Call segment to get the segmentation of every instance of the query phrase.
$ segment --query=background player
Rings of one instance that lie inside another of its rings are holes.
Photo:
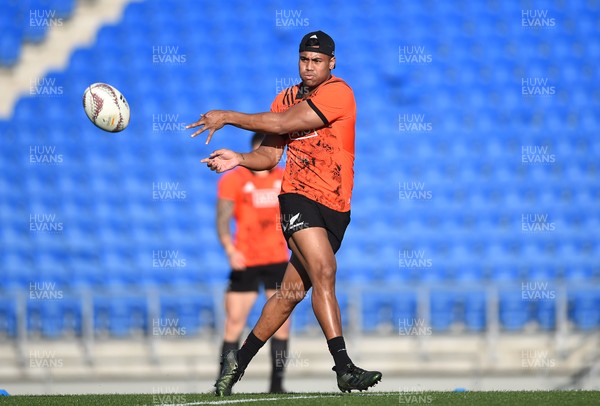
[[[247,365],[269,337],[283,324],[306,291],[312,287],[312,306],[334,360],[338,386],[341,391],[364,390],[376,384],[382,377],[379,371],[366,371],[354,365],[347,353],[342,332],[341,315],[335,293],[336,263],[335,254],[339,248],[346,228],[350,221],[350,204],[354,175],[354,150],[356,106],[352,90],[345,82],[331,74],[336,62],[334,54],[335,46],[330,36],[321,31],[310,32],[302,38],[299,49],[299,72],[302,82],[281,92],[272,104],[271,112],[253,114],[216,110],[208,112],[188,128],[201,127],[192,137],[208,130],[208,143],[213,133],[227,124],[248,130],[268,133],[260,148],[250,153],[242,154],[226,149],[217,150],[203,160],[211,170],[222,172],[240,165],[254,170],[269,169],[278,164],[286,144],[288,153],[280,197],[283,231],[292,253],[279,294],[272,296],[265,305],[260,318],[240,350],[227,353],[223,360],[222,373],[215,386],[217,395],[230,395],[233,384],[242,376]]]
[[[241,166],[222,176],[218,184],[217,217],[217,229],[219,238],[227,255],[231,269],[228,288],[225,297],[226,320],[221,354],[238,349],[240,337],[247,322],[247,318],[257,298],[260,284],[264,286],[267,299],[275,293],[283,278],[289,256],[287,246],[278,224],[279,212],[278,196],[281,186],[283,170],[277,166],[270,170],[253,171]],[[284,393],[282,385],[290,326],[289,318],[271,338],[272,370],[270,388],[271,393]],[[252,150],[258,149],[264,137],[264,134],[255,133],[251,140]],[[232,219],[235,220],[236,228],[235,238],[231,237],[230,227]]]

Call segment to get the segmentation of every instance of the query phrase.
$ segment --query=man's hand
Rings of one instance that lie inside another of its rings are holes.
[[[207,137],[206,144],[208,144],[213,136],[214,132],[220,129],[226,124],[226,117],[227,111],[221,110],[212,110],[201,116],[199,120],[192,124],[186,126],[186,129],[199,127],[202,126],[202,127],[190,136],[193,138],[207,130],[209,131]]]
[[[237,271],[243,271],[246,269],[245,258],[243,254],[239,251],[237,249],[233,249],[228,252],[228,257],[230,266],[232,270]]]
[[[243,158],[242,155],[231,150],[227,149],[219,149],[210,154],[210,156],[201,160],[202,163],[206,163],[208,167],[213,171],[220,173],[230,170],[238,166]]]

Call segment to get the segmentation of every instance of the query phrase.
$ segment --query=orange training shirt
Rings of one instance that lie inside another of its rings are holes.
[[[262,177],[243,167],[239,167],[221,176],[218,185],[218,198],[233,201],[235,206],[233,215],[236,222],[236,231],[234,237],[234,245],[245,257],[247,267],[287,262],[289,258],[287,245],[281,231],[278,196],[281,186],[283,171],[280,167],[276,167],[266,176]]]
[[[353,91],[346,82],[332,75],[329,79],[321,84],[308,97],[302,94],[302,83],[286,89],[277,95],[271,107],[272,112],[283,112],[292,106],[305,100],[323,121],[324,125],[315,129],[287,134],[287,158],[285,171],[282,183],[281,193],[297,193],[337,211],[344,212],[349,211],[354,179],[354,154],[356,107]]]

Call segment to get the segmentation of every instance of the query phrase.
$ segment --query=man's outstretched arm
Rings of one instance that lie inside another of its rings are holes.
[[[326,123],[326,119],[322,114],[318,114],[308,101],[303,101],[291,107],[283,113],[268,112],[251,114],[225,110],[212,110],[201,116],[200,120],[187,126],[186,128],[192,128],[201,127],[190,137],[195,137],[203,132],[208,130],[208,134],[206,142],[208,145],[214,133],[225,125],[232,125],[246,130],[274,134],[286,134],[291,132],[309,130],[323,127]]]
[[[245,153],[234,152],[228,149],[220,149],[215,151],[207,158],[200,161],[206,164],[212,170],[221,173],[234,168],[239,165],[255,171],[273,169],[281,159],[286,143],[284,137],[274,134],[267,134],[260,147],[251,152]]]

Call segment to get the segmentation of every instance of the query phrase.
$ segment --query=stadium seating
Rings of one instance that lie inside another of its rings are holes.
[[[582,290],[571,293],[569,300],[569,313],[570,317],[578,328],[584,331],[592,330],[595,329],[600,321],[600,296],[597,290],[582,289]]]
[[[522,290],[514,289],[501,291],[499,297],[499,317],[501,325],[506,331],[518,331],[523,329],[528,322],[532,320],[532,312],[531,308],[533,302],[523,300]]]
[[[500,328],[506,331],[522,331],[531,324],[542,330],[556,329],[557,300],[524,300],[522,283],[545,282],[568,286],[569,320],[577,330],[588,331],[600,328],[598,284],[600,280],[600,178],[598,174],[600,111],[597,61],[600,57],[599,11],[584,1],[572,1],[565,7],[546,1],[542,7],[561,23],[545,30],[522,27],[519,4],[512,2],[470,2],[461,11],[449,3],[439,1],[434,9],[422,2],[369,2],[368,17],[361,3],[320,4],[318,14],[312,1],[290,1],[280,8],[300,10],[310,25],[284,28],[276,25],[273,4],[232,1],[230,7],[219,7],[190,0],[172,1],[150,0],[128,4],[120,21],[101,28],[92,46],[74,49],[64,70],[48,72],[46,77],[64,85],[64,94],[56,97],[22,95],[9,120],[0,121],[0,269],[0,335],[16,335],[16,291],[29,292],[31,281],[51,282],[70,296],[63,301],[27,303],[27,330],[50,337],[82,332],[82,288],[92,296],[95,333],[124,337],[151,329],[150,291],[169,289],[159,302],[159,317],[178,319],[191,335],[217,327],[215,308],[222,304],[209,292],[224,284],[229,268],[213,228],[217,177],[197,161],[217,147],[247,149],[248,135],[234,128],[223,128],[208,147],[179,128],[213,107],[255,112],[268,109],[280,81],[297,77],[294,50],[305,31],[322,28],[336,38],[338,65],[334,72],[353,86],[358,106],[355,183],[351,223],[338,256],[338,280],[349,290],[338,290],[345,324],[359,320],[362,331],[371,332],[418,318],[418,290],[430,291],[427,317],[435,333],[448,333],[458,324],[475,333],[488,327],[489,290],[498,290]],[[54,18],[69,19],[77,3],[73,0],[8,1],[0,4],[0,65],[17,67],[23,43],[45,41],[48,26],[29,23],[29,11],[55,10]],[[121,134],[103,133],[91,124],[81,109],[81,96],[88,83],[111,82],[128,98],[133,113],[129,128]],[[547,78],[557,95],[542,97],[522,95],[522,78]],[[292,323],[296,332],[318,329],[308,298],[299,304]],[[65,229],[54,234],[29,229],[36,214],[55,215]],[[153,251],[176,251],[186,265],[170,269],[153,266]],[[153,184],[166,181],[186,192],[182,199],[154,199]],[[30,162],[30,150],[36,146],[55,148],[45,155],[61,156],[63,161],[50,165]],[[357,319],[351,321],[352,289],[382,284],[388,289],[384,293],[361,292]],[[554,163],[523,163],[523,147],[548,147],[532,158],[554,156]],[[546,215],[547,231],[528,231],[532,215]],[[409,64],[398,57],[409,48],[427,61]],[[398,124],[415,120],[425,125],[420,130],[406,131]],[[424,261],[415,267],[398,260],[417,256]],[[249,317],[251,325],[260,315],[261,297]],[[398,192],[408,189],[425,192],[415,198]]]
[[[146,298],[140,295],[134,295],[124,292],[114,291],[107,295],[95,295],[93,300],[94,314],[94,329],[97,334],[109,334],[115,337],[124,337],[132,335],[136,332],[140,333],[146,331],[148,327],[148,308]]]
[[[0,3],[0,31],[2,35],[0,39],[0,66],[14,66],[18,63],[23,43],[41,43],[46,37],[50,27],[61,26],[72,16],[76,4],[76,0],[8,0]]]
[[[487,298],[486,291],[481,289],[475,290],[467,290],[467,291],[463,298],[464,318],[464,323],[467,331],[474,332],[480,332],[486,329],[487,323]]]
[[[362,321],[361,329],[366,332],[373,332],[382,327],[392,327],[393,331],[403,327],[409,331],[414,327],[418,327],[421,319],[417,313],[417,294],[413,291],[407,290],[403,290],[399,292],[386,292],[384,287],[383,292],[370,290],[361,295],[362,313],[361,317]]]
[[[161,296],[161,315],[160,319],[163,324],[168,326],[168,323],[174,324],[176,328],[181,328],[181,335],[195,335],[202,329],[210,330],[215,328],[216,321],[214,317],[215,311],[212,296],[200,293],[192,294],[188,293],[187,295]]]
[[[13,298],[7,297],[0,297],[0,336],[4,336],[12,338],[16,336],[17,332],[17,306],[16,302]]]
[[[28,300],[28,328],[30,333],[37,334],[50,338],[57,338],[68,334],[81,335],[82,331],[82,306],[81,299],[76,297],[70,297],[62,294],[54,300]]]

